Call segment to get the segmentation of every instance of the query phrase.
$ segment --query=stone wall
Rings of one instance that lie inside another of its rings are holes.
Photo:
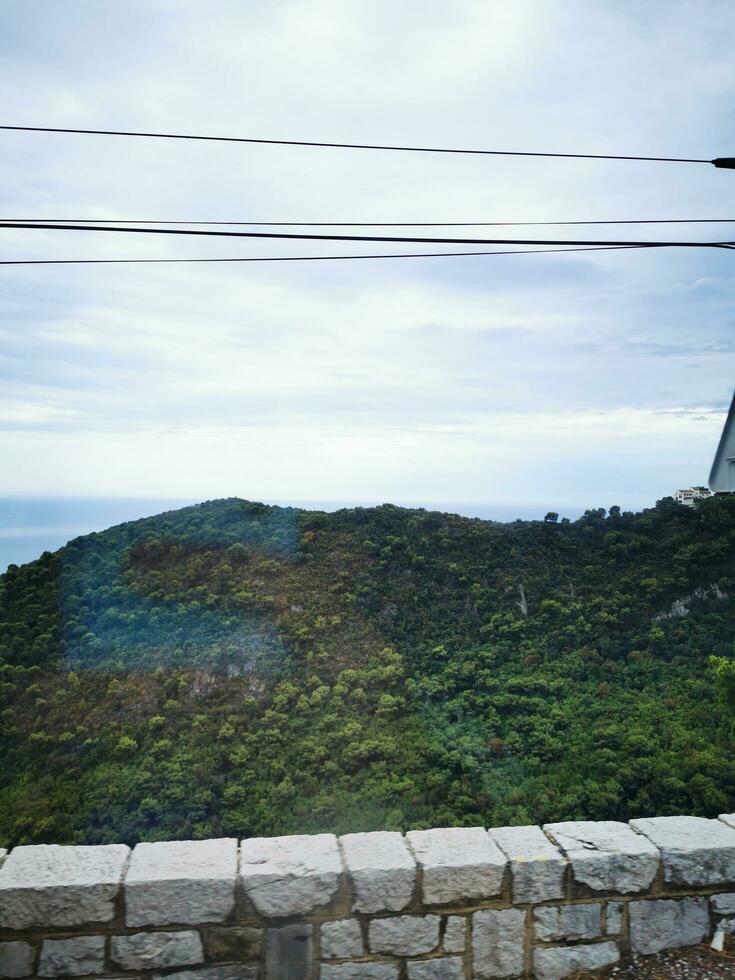
[[[735,816],[718,818],[668,817],[617,822],[566,822],[539,827],[438,829],[398,833],[298,836],[238,841],[232,839],[94,846],[18,846],[8,854],[0,849],[0,977],[79,977],[178,980],[458,980],[523,977],[553,980],[614,963],[629,950],[644,954],[709,940],[716,928],[735,929]]]

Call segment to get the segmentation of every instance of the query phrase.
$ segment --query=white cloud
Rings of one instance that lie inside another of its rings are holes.
[[[0,492],[263,496],[270,499],[514,500],[564,503],[637,505],[705,477],[733,375],[731,254],[692,251],[239,266],[116,266],[0,269]],[[78,0],[73,11],[39,0],[3,9],[1,80],[10,122],[408,144],[716,156],[735,147],[733,21],[727,4],[663,3],[541,0],[389,3],[385,0],[286,0],[278,5],[152,0],[117,5]],[[708,167],[403,154],[4,133],[0,169],[7,216],[310,220],[470,220],[721,215],[732,201],[733,176]],[[156,257],[401,251],[391,244],[289,243],[4,231],[1,257]],[[620,232],[634,238],[715,235],[714,226],[632,226]],[[563,238],[571,229],[509,229],[507,234]],[[600,230],[580,228],[573,233],[594,238]]]

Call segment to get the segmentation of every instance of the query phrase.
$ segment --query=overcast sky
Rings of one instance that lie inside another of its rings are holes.
[[[735,253],[690,249],[640,252],[389,260],[307,264],[0,268],[0,494],[211,498],[238,494],[252,499],[506,503],[546,507],[644,506],[684,485],[705,482],[735,379]],[[6,124],[171,131],[267,138],[700,157],[735,154],[735,15],[731,0],[624,2],[620,0],[277,0],[124,0],[0,0],[0,87]],[[2,217],[345,221],[464,221],[735,216],[735,173],[704,166],[409,154],[0,132]],[[1,233],[0,258],[168,257],[392,251],[390,246],[227,241],[6,230]],[[573,230],[581,237],[733,238],[735,225]],[[527,234],[563,238],[569,229],[540,229]]]

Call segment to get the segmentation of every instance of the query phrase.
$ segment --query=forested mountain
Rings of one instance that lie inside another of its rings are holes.
[[[124,841],[471,824],[489,825],[675,813],[714,814],[735,809],[734,715],[709,658],[732,660],[735,630],[735,497],[716,497],[688,510],[667,498],[643,513],[591,510],[577,521],[490,522],[391,506],[326,513],[272,507],[233,499],[209,502],[86,536],[0,577],[0,843]]]

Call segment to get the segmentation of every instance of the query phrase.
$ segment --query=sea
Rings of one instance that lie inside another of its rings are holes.
[[[11,564],[24,564],[37,558],[44,552],[57,550],[73,538],[120,524],[200,502],[192,499],[171,498],[45,497],[0,497],[0,574]],[[502,521],[542,519],[549,508],[512,504],[476,504],[444,502],[395,501],[405,507],[421,507],[489,520]],[[331,511],[345,507],[370,506],[381,501],[322,501],[293,499],[263,501],[268,503]],[[577,518],[580,510],[555,508],[562,517]]]

